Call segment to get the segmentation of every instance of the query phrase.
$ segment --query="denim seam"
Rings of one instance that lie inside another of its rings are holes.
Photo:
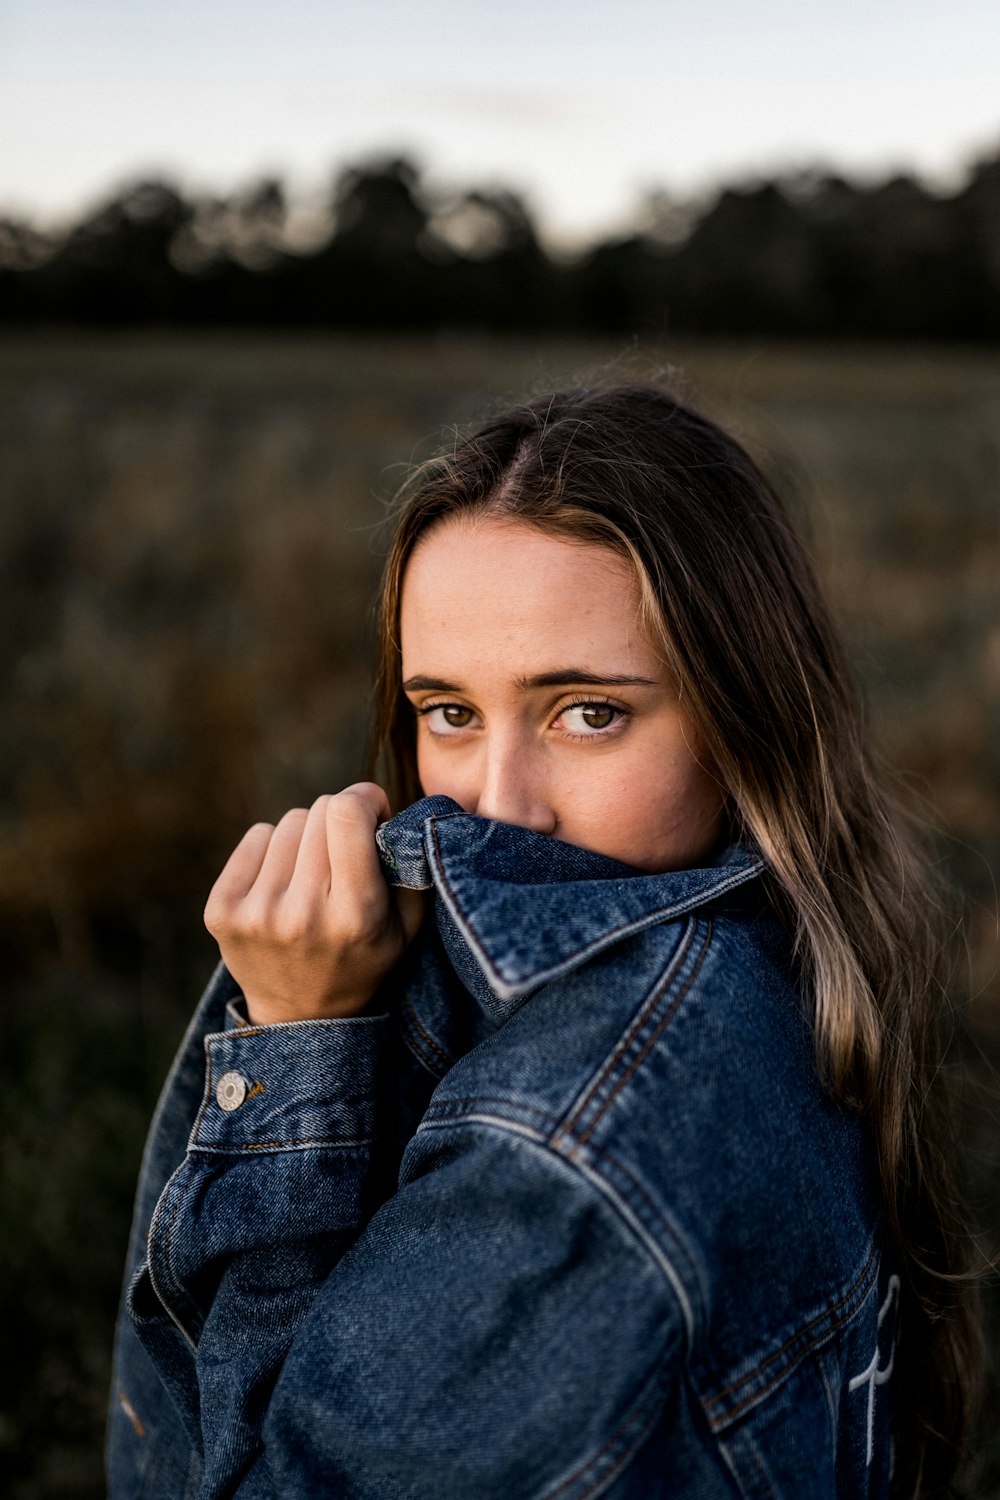
[[[559,1134],[567,1136],[576,1131],[583,1117],[604,1089],[608,1087],[623,1057],[634,1044],[681,970],[692,944],[697,921],[692,917],[688,921],[675,950],[671,955],[665,971],[658,974],[646,999],[641,1006],[626,1034],[619,1038],[611,1055],[584,1088],[570,1109]],[[558,1135],[553,1145],[559,1145]]]
[[[686,899],[608,929],[551,967],[511,981],[503,977],[481,943],[445,871],[444,860],[437,837],[436,819],[428,819],[434,856],[433,870],[437,877],[435,884],[456,924],[492,987],[502,1000],[523,1000],[533,990],[560,977],[607,948],[649,927],[674,920],[699,908],[758,875],[764,867],[762,860],[735,872],[708,889]]]
[[[641,1218],[644,1208],[650,1229],[661,1228],[669,1238],[677,1238],[676,1232],[646,1195],[641,1181],[606,1147],[589,1140],[585,1143],[582,1155],[576,1149],[582,1142],[575,1136],[568,1137],[561,1117],[538,1106],[501,1096],[478,1095],[447,1098],[429,1106],[417,1130],[458,1126],[466,1122],[506,1124],[513,1129],[523,1129],[534,1139],[548,1147],[553,1154],[575,1166],[579,1166],[583,1155],[593,1155],[606,1161],[617,1176],[625,1181],[634,1192],[635,1202],[627,1200]],[[504,1115],[494,1114],[490,1108],[510,1111]],[[569,1138],[568,1150],[562,1143]]]
[[[172,1176],[157,1204],[150,1225],[148,1236],[149,1253],[147,1260],[148,1274],[158,1299],[168,1315],[193,1350],[197,1350],[197,1341],[187,1329],[179,1314],[171,1305],[172,1298],[195,1307],[181,1286],[173,1268],[171,1248],[172,1231],[180,1208],[180,1199],[177,1190],[182,1175],[190,1164],[185,1159]],[[163,1222],[161,1243],[163,1264],[154,1266],[154,1249],[158,1238],[157,1234],[165,1203],[169,1197],[172,1207],[171,1217]],[[159,1273],[162,1268],[163,1278]]]
[[[456,1060],[446,1050],[425,1028],[419,1020],[409,1000],[404,1004],[404,1018],[408,1018],[411,1024],[430,1049],[434,1053],[440,1058],[446,1073]],[[432,1066],[430,1058],[421,1057],[417,1051],[418,1044],[414,1041],[412,1050],[416,1051],[420,1061],[437,1073],[437,1070]],[[444,1076],[439,1071],[436,1076]]]
[[[553,1138],[526,1122],[517,1122],[485,1112],[469,1112],[454,1120],[423,1120],[418,1128],[418,1134],[432,1130],[445,1130],[461,1124],[479,1124],[495,1129],[501,1133],[524,1138],[541,1148],[543,1158],[550,1158],[567,1166],[584,1178],[599,1195],[608,1203],[653,1264],[657,1266],[678,1307],[689,1344],[693,1342],[695,1323],[693,1306],[682,1276],[637,1207],[626,1199],[612,1181],[575,1151],[567,1152],[553,1146]],[[660,1215],[656,1215],[666,1239],[673,1241],[678,1237]],[[625,1178],[635,1187],[635,1180],[619,1164],[614,1163]],[[646,1201],[643,1205],[647,1212],[653,1207]],[[615,1162],[608,1152],[600,1152],[604,1156]],[[682,1244],[686,1258],[690,1258]],[[588,1152],[596,1148],[587,1147]]]
[[[188,1150],[193,1148],[211,1099],[213,1095],[212,1083],[213,1075],[213,1058],[208,1036],[203,1041],[206,1062],[205,1079],[205,1085],[201,1102],[188,1141]]]
[[[477,1095],[462,1097],[448,1097],[431,1103],[424,1115],[424,1123],[438,1120],[444,1123],[461,1122],[470,1106],[474,1108],[484,1105],[491,1105],[510,1110],[513,1118],[522,1114],[535,1116],[542,1124],[557,1128],[560,1122],[560,1117],[536,1105],[502,1096]]]
[[[718,1439],[718,1451],[739,1490],[745,1493],[746,1467],[747,1459],[752,1466],[756,1484],[753,1492],[755,1496],[766,1496],[773,1500],[781,1500],[781,1491],[777,1490],[757,1442],[752,1437],[741,1445],[739,1459],[734,1452],[732,1445],[717,1434],[713,1433]]]
[[[708,1400],[706,1404],[714,1404],[737,1391],[743,1385],[775,1360],[780,1358],[795,1342],[800,1337],[845,1306],[861,1290],[861,1301],[871,1288],[863,1283],[870,1281],[870,1273],[878,1252],[872,1243],[864,1266],[847,1291],[829,1308],[813,1317],[778,1349],[768,1356],[746,1375],[721,1390]]]
[[[444,1075],[429,1056],[425,1054],[418,1040],[410,1028],[402,1028],[401,1035],[403,1044],[419,1064],[429,1072],[434,1080],[439,1082]]]
[[[188,1140],[187,1149],[189,1153],[204,1153],[231,1154],[260,1149],[285,1148],[282,1142],[266,1142],[259,1146],[252,1143],[218,1146],[199,1140],[204,1118],[214,1096],[213,1081],[213,1047],[209,1044],[217,1040],[229,1040],[233,1033],[209,1033],[204,1039],[206,1063],[205,1086],[201,1103]],[[336,1138],[324,1138],[293,1140],[286,1144],[289,1149],[319,1145],[329,1145],[362,1146],[374,1143],[376,1136],[362,1137],[342,1141]],[[386,1017],[381,1015],[376,1017],[344,1018],[357,1020],[385,1022]],[[256,1029],[260,1031],[271,1031],[270,1027]],[[301,1023],[282,1023],[289,1025]]]
[[[556,1500],[576,1484],[584,1484],[589,1487],[577,1494],[576,1500],[593,1500],[615,1481],[653,1430],[660,1413],[662,1374],[658,1365],[630,1409],[613,1432],[600,1447],[554,1488],[545,1491],[540,1500]],[[603,1463],[606,1467],[603,1475],[596,1472]],[[627,1432],[630,1425],[638,1429],[631,1435]],[[621,1449],[614,1454],[616,1445]]]
[[[830,1308],[816,1316],[794,1334],[779,1350],[775,1351],[737,1381],[713,1395],[703,1399],[702,1405],[711,1430],[717,1433],[773,1393],[800,1364],[809,1353],[828,1344],[839,1329],[852,1319],[869,1294],[878,1274],[878,1254],[873,1244],[864,1268],[847,1292]],[[754,1379],[769,1365],[786,1354],[811,1328],[823,1323],[827,1325],[812,1338],[800,1346],[790,1358],[761,1389],[742,1399],[730,1410],[713,1416],[709,1410]]]
[[[350,1150],[366,1149],[376,1144],[379,1138],[373,1136],[358,1138],[326,1138],[318,1137],[272,1141],[250,1142],[243,1144],[217,1145],[209,1143],[198,1143],[190,1147],[189,1154],[193,1156],[239,1156],[246,1152],[299,1150],[316,1147]]]
[[[646,1058],[660,1035],[674,1017],[681,1003],[696,979],[709,947],[712,935],[712,921],[709,917],[702,946],[689,973],[673,998],[666,1012],[646,1039],[641,1051],[631,1061],[626,1069],[616,1080],[595,1114],[578,1138],[578,1145],[586,1145],[590,1136],[636,1070]],[[691,935],[693,944],[696,923]]]
[[[578,1142],[571,1136],[568,1150],[561,1143],[567,1138],[560,1126],[560,1118],[537,1106],[513,1101],[503,1096],[481,1096],[446,1099],[429,1108],[417,1130],[442,1129],[467,1123],[481,1123],[505,1127],[549,1149],[553,1154],[581,1171],[590,1179],[608,1183],[608,1191],[623,1202],[651,1236],[660,1236],[684,1249],[686,1259],[692,1260],[679,1232],[648,1197],[641,1182],[608,1148],[589,1140],[581,1153],[577,1151]],[[603,1176],[598,1161],[585,1170],[584,1161],[587,1156],[598,1157],[609,1165],[611,1175]],[[510,1115],[495,1115],[488,1106],[510,1110]],[[613,1176],[629,1187],[627,1193],[613,1181]]]
[[[292,1020],[257,1024],[248,1022],[238,1027],[206,1034],[206,1041],[229,1041],[235,1038],[244,1039],[260,1034],[282,1031],[299,1031],[316,1026],[331,1027],[339,1030],[345,1027],[362,1028],[385,1023],[389,1020],[388,1012],[382,1011],[373,1015],[323,1016],[309,1017]]]

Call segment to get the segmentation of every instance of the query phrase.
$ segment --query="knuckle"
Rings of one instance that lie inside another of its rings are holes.
[[[383,913],[379,902],[361,893],[355,893],[352,899],[341,908],[337,925],[341,941],[352,947],[371,946],[379,941],[384,923]]]
[[[258,943],[268,938],[269,926],[267,912],[257,903],[245,902],[230,911],[227,923],[228,934],[234,939],[244,943]]]
[[[379,812],[388,805],[386,795],[382,788],[373,782],[365,781],[353,784],[348,790],[368,808]]]
[[[307,809],[296,807],[285,812],[278,822],[277,829],[283,831],[288,831],[304,824],[308,814]]]
[[[313,931],[313,924],[309,914],[298,907],[289,908],[281,907],[275,912],[271,924],[271,932],[275,941],[282,947],[291,947],[300,946],[311,939]]]
[[[203,911],[203,921],[206,928],[214,936],[225,930],[227,919],[227,905],[221,897],[217,897],[214,891],[210,894]]]

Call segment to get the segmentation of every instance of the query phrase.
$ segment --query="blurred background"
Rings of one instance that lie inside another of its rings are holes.
[[[816,0],[625,1],[510,0],[501,11],[478,0],[283,1],[6,0],[0,12],[0,1051],[0,1311],[9,1356],[0,1365],[0,1492],[14,1500],[102,1495],[102,1416],[130,1202],[147,1121],[174,1048],[215,956],[199,915],[215,875],[244,828],[364,774],[370,683],[370,604],[383,550],[385,506],[410,464],[508,401],[567,381],[662,378],[736,429],[788,497],[836,607],[881,745],[929,829],[954,926],[949,1041],[960,1101],[962,1171],[986,1254],[1000,1247],[1000,1024],[996,873],[1000,865],[1000,104],[1000,14],[992,0],[822,5]],[[958,1492],[966,1500],[1000,1496],[1000,1404],[995,1377]],[[1000,1344],[995,1278],[986,1296],[989,1344]]]

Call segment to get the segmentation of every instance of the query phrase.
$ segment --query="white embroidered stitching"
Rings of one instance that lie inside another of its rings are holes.
[[[873,1454],[873,1434],[875,1389],[889,1380],[893,1370],[896,1342],[896,1334],[894,1329],[887,1365],[879,1367],[878,1331],[876,1335],[875,1352],[867,1368],[849,1381],[848,1390],[852,1393],[867,1383],[869,1388],[867,1415],[867,1446],[866,1467],[871,1465]],[[899,1302],[900,1278],[894,1274],[889,1279],[887,1293],[878,1315],[877,1330],[881,1330],[884,1321],[892,1307]]]

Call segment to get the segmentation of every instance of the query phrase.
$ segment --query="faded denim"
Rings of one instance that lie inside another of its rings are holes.
[[[708,868],[649,876],[537,833],[465,815],[447,798],[427,798],[383,826],[377,839],[390,882],[430,890],[433,916],[366,1016],[253,1028],[239,1019],[237,986],[221,967],[202,999],[161,1097],[143,1162],[117,1346],[108,1449],[111,1500],[211,1497],[370,1500],[853,1500],[886,1495],[891,1461],[891,1378],[899,1284],[881,1253],[870,1147],[861,1126],[823,1096],[784,934],[765,906],[756,855],[735,845]],[[235,1075],[236,1108],[222,1109],[215,1092],[224,1074]]]

